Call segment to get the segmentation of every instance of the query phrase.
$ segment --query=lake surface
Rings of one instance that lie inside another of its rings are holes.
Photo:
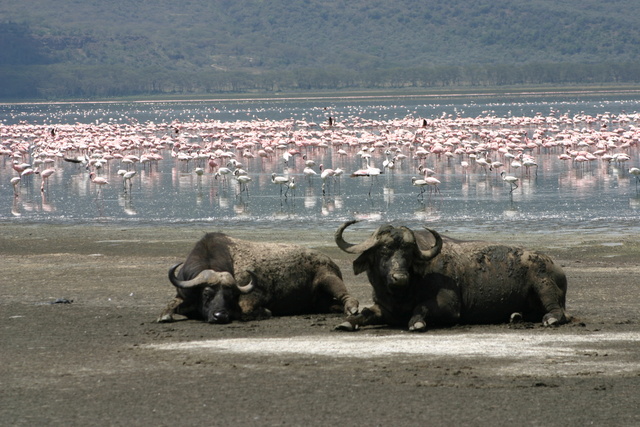
[[[339,223],[354,218],[370,221],[369,229],[387,222],[459,232],[615,233],[632,234],[639,233],[640,195],[635,177],[628,170],[640,166],[638,143],[640,139],[640,93],[594,94],[443,97],[390,97],[338,99],[89,103],[69,103],[0,105],[0,134],[3,153],[0,157],[0,223],[120,224],[124,226],[204,224],[214,229],[236,226],[271,229],[308,228],[333,231]],[[251,179],[245,192],[233,177],[214,174],[234,159]],[[412,185],[412,177],[424,178],[418,166],[431,169],[440,184],[420,196],[420,188]],[[41,174],[24,175],[14,188],[10,180],[20,175],[12,165],[26,163],[39,172],[51,167],[56,170],[43,185]],[[281,187],[271,182],[273,173],[295,179],[296,187],[281,195]],[[132,155],[138,157],[153,152],[163,159],[126,165],[119,156]],[[368,163],[384,171],[379,176],[349,177]],[[340,178],[328,178],[323,185],[318,166],[346,171]],[[531,156],[538,167],[510,167],[514,157],[521,162]],[[304,157],[315,162],[316,176],[306,177]],[[498,175],[502,171],[518,178],[515,190]],[[485,158],[505,165],[490,171],[477,160]],[[126,186],[119,171],[133,171],[137,173]],[[101,186],[91,181],[91,171],[109,183]],[[583,162],[576,161],[578,153],[595,155],[595,159]],[[396,156],[394,169],[383,169],[383,162]],[[291,150],[298,150],[286,164],[282,155]],[[445,151],[464,150],[450,156],[438,151],[439,146]],[[258,153],[268,147],[274,150],[264,158]],[[571,160],[561,160],[560,155],[573,151]],[[89,163],[102,159],[106,162],[99,167]],[[212,159],[218,164],[211,170],[207,160]],[[182,153],[193,157],[189,161],[180,159]]]

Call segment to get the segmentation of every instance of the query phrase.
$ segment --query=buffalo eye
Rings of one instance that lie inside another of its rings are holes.
[[[379,252],[381,256],[386,258],[392,256],[394,252],[392,249],[386,247],[382,247]]]

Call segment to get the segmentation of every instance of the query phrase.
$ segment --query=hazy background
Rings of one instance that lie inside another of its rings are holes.
[[[0,5],[0,100],[82,98],[176,94],[207,94],[292,91],[475,87],[514,85],[632,85],[640,82],[640,1],[626,0],[604,2],[593,0],[476,0],[434,0],[417,2],[413,0],[229,0],[155,1],[127,0],[3,0]]]

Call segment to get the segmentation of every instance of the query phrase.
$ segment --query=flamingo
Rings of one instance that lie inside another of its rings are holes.
[[[294,159],[294,157],[296,154],[300,154],[301,153],[297,150],[293,149],[285,152],[282,157],[283,157],[284,163],[287,167],[289,161]]]
[[[108,180],[107,179],[103,177],[99,177],[93,172],[91,172],[90,175],[90,179],[92,183],[99,185],[97,186],[102,186],[108,184]]]
[[[510,194],[513,193],[514,189],[518,188],[518,183],[517,185],[518,178],[514,176],[508,175],[503,171],[501,173],[502,180],[510,184],[511,187]]]
[[[288,184],[289,184],[290,180],[289,178],[284,176],[280,176],[275,173],[272,173],[272,175],[271,179],[272,183],[280,186],[280,194],[282,197],[282,187],[285,186],[287,188],[284,194],[286,199],[289,188]]]
[[[21,180],[21,178],[19,177],[12,177],[10,181],[14,189],[14,196],[17,197],[19,196],[19,192],[18,188],[20,184]]]
[[[396,157],[394,156],[390,158],[391,154],[391,150],[385,150],[385,154],[386,158],[383,162],[383,169],[388,169],[392,170],[396,167],[395,166]]]
[[[308,159],[306,154],[305,153],[302,157],[304,160],[305,166],[310,167],[310,168],[316,165],[316,163],[314,160]]]
[[[421,173],[426,177],[432,176],[435,175],[435,171],[422,165],[419,165],[418,170]]]
[[[22,175],[25,170],[30,169],[32,165],[28,163],[20,163],[16,161],[13,162],[12,168],[17,172]]]
[[[412,185],[417,187],[420,188],[420,192],[417,197],[419,198],[423,198],[423,195],[426,190],[425,187],[428,185],[425,179],[419,179],[415,177],[412,177]]]
[[[635,176],[636,180],[636,192],[638,192],[638,181],[640,181],[640,168],[634,167],[633,167],[629,169],[629,173],[634,176]]]
[[[292,191],[293,197],[295,197],[295,190],[297,187],[297,185],[294,177],[291,177],[288,185],[288,189]]]
[[[215,159],[215,158],[210,157],[208,161],[209,171],[212,172],[214,171],[217,166],[218,168],[218,164]]]
[[[316,175],[318,173],[309,166],[307,166],[303,169],[303,173],[308,179],[310,183],[312,178],[312,177]]]
[[[252,181],[252,178],[245,174],[241,174],[239,169],[234,172],[234,173],[236,181],[237,181],[240,187],[240,194],[244,191],[249,195],[248,189],[248,185],[247,184]]]
[[[322,191],[324,196],[325,194],[325,190],[326,180],[331,177],[335,177],[335,170],[331,169],[325,169],[323,164],[322,163],[319,167],[321,174],[320,176],[322,180]]]
[[[47,168],[49,169],[46,169],[40,173],[42,179],[41,188],[41,192],[44,192],[45,181],[46,182],[48,187],[48,179],[54,172],[55,174],[55,169],[51,168]]]
[[[371,183],[368,194],[371,195],[371,190],[373,186],[373,179],[372,177],[376,177],[380,175],[381,171],[379,168],[371,167],[369,163],[369,158],[365,156],[366,167],[362,169],[357,170],[350,175],[352,177],[370,177],[371,179]]]
[[[129,184],[129,190],[131,190],[132,186],[132,179],[136,174],[136,170],[131,170],[133,171],[126,171],[122,174],[123,180],[123,188],[126,194],[127,190],[127,181]]]
[[[98,189],[98,193],[101,194],[102,187],[105,185],[109,184],[107,179],[103,177],[99,177],[93,172],[90,173],[90,181],[97,185]]]
[[[223,176],[222,177],[223,182],[226,182],[227,178],[226,179],[227,175],[228,175],[232,174],[232,170],[227,167],[220,167],[216,173],[215,173],[214,177],[216,180],[219,176]]]
[[[441,193],[438,186],[441,182],[436,178],[432,176],[427,176],[429,177],[425,177],[424,181],[426,182],[426,186],[427,185],[434,188],[430,188],[430,194],[435,190],[436,193]]]
[[[339,167],[334,170],[334,183],[338,185],[338,191],[340,191],[339,189],[340,183],[339,178],[343,175],[345,171],[341,168]]]
[[[480,165],[485,173],[487,172],[487,168],[490,168],[491,164],[491,162],[489,159],[483,158],[476,158],[475,162],[476,162],[477,165]]]
[[[504,166],[502,162],[498,161],[493,161],[495,162],[491,162],[491,164],[489,168],[490,171],[496,170],[496,171],[500,168]]]
[[[529,168],[535,166],[536,168],[536,175],[537,177],[538,165],[533,158],[529,157],[525,157],[522,161],[522,166],[524,166],[526,170],[526,174],[529,175]]]

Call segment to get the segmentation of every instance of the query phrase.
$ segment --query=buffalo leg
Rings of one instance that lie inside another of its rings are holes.
[[[337,326],[335,329],[343,331],[357,331],[361,326],[386,324],[387,322],[383,315],[379,305],[373,305],[373,306],[365,308],[358,314],[347,317],[346,321]]]
[[[248,294],[241,295],[238,302],[241,312],[241,317],[243,321],[268,319],[272,317],[271,311],[264,306],[269,302],[269,298],[262,289],[255,289]]]
[[[353,315],[358,314],[359,302],[349,294],[347,289],[342,279],[336,275],[327,275],[325,274],[320,281],[316,284],[315,288],[322,292],[324,292],[332,298],[340,302],[342,311],[348,315]]]
[[[408,324],[409,331],[414,332],[424,332],[428,324],[427,320],[432,320],[438,323],[456,323],[460,317],[461,304],[458,295],[453,290],[447,289],[442,289],[437,292],[434,298],[428,299],[422,303],[418,304],[414,309]]]
[[[183,299],[177,296],[168,303],[167,307],[163,311],[160,316],[157,320],[158,323],[165,323],[175,321],[175,314],[182,315],[189,317],[189,312],[193,311],[193,307],[185,303]]]
[[[538,296],[546,314],[543,317],[542,322],[544,326],[556,326],[562,324],[567,323],[568,319],[564,309],[565,293],[554,281],[547,279],[542,279],[536,288]]]

